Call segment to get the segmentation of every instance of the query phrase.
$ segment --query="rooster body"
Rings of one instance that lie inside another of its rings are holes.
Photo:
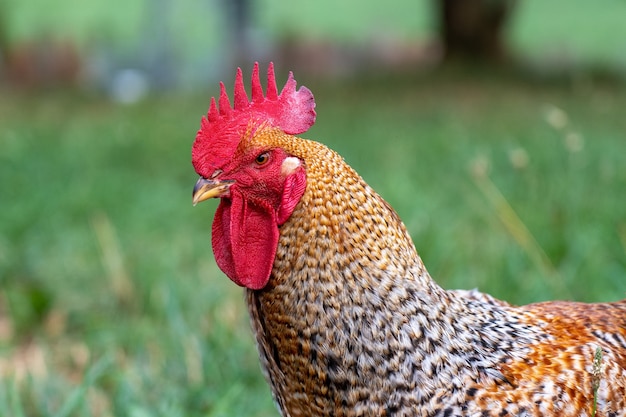
[[[285,129],[274,113],[264,120],[257,109],[268,104],[258,96],[258,67],[254,66],[252,102],[241,99],[241,72],[236,81],[234,116],[225,109],[223,85],[218,117],[213,101],[208,123],[230,125],[220,135],[201,129],[194,145],[193,162],[201,177],[194,191],[195,203],[214,196],[222,198],[213,226],[213,248],[219,265],[234,282],[247,287],[246,298],[263,368],[282,416],[606,416],[626,416],[626,301],[600,304],[558,302],[513,306],[478,292],[444,290],[431,279],[398,215],[338,154],[319,143],[296,137],[311,124],[312,104],[303,90],[296,91],[291,76],[280,97],[271,92],[273,69],[268,76],[268,98],[280,101],[282,95],[298,98],[290,101],[288,109],[300,109],[309,116]],[[238,141],[227,157],[211,146],[220,147],[228,134]]]

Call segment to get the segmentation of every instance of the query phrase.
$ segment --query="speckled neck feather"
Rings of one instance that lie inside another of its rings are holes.
[[[577,404],[591,399],[591,376],[582,359],[593,354],[596,344],[582,326],[571,319],[569,331],[580,332],[576,348],[580,350],[581,363],[560,363],[554,359],[553,372],[573,372],[582,386],[574,388],[568,381],[559,384],[553,375],[533,374],[532,368],[520,366],[529,362],[552,361],[556,353],[551,345],[562,336],[548,330],[554,308],[548,307],[537,316],[522,308],[513,307],[478,292],[445,291],[432,281],[422,263],[404,226],[390,206],[337,154],[323,145],[276,132],[266,132],[255,140],[283,148],[303,161],[307,171],[307,190],[289,220],[281,227],[279,244],[270,281],[262,291],[247,290],[248,305],[263,365],[277,402],[284,416],[389,416],[542,415],[579,416],[581,408],[568,408],[568,404]],[[610,348],[606,353],[613,359],[611,372],[622,378],[619,387],[623,394],[626,389],[626,353],[616,356]],[[626,405],[618,393],[600,389],[599,398],[624,415]],[[626,327],[626,303],[616,304],[614,314],[623,314],[622,322]],[[576,307],[555,305],[555,309]]]

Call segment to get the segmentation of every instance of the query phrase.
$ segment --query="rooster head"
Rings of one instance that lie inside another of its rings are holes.
[[[200,177],[193,190],[193,205],[210,198],[221,198],[212,226],[212,247],[218,266],[236,284],[252,289],[261,289],[268,283],[279,239],[279,226],[287,221],[306,189],[306,171],[302,160],[291,154],[280,145],[288,136],[303,133],[315,122],[315,103],[312,93],[305,87],[296,90],[296,82],[291,72],[282,92],[278,94],[273,66],[269,64],[265,96],[259,78],[259,68],[256,62],[252,75],[252,100],[248,99],[243,82],[242,70],[238,68],[234,91],[234,105],[232,109],[223,82],[218,102],[212,98],[207,117],[203,118],[192,149],[192,164]]]

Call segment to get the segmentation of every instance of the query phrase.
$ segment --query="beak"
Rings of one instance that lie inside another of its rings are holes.
[[[196,182],[193,190],[192,201],[194,206],[198,203],[206,200],[210,198],[215,198],[227,196],[230,186],[235,182],[232,180],[227,180],[223,181],[206,179],[202,177]]]

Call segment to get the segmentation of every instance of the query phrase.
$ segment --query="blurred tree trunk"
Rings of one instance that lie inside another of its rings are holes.
[[[8,38],[7,20],[5,16],[6,4],[4,1],[0,0],[0,82],[4,74],[5,68],[7,64],[9,43]]]
[[[504,31],[514,8],[516,0],[436,0],[439,24],[439,31],[444,51],[444,61],[467,61],[487,63],[502,62],[507,56],[507,52],[504,37]]]

